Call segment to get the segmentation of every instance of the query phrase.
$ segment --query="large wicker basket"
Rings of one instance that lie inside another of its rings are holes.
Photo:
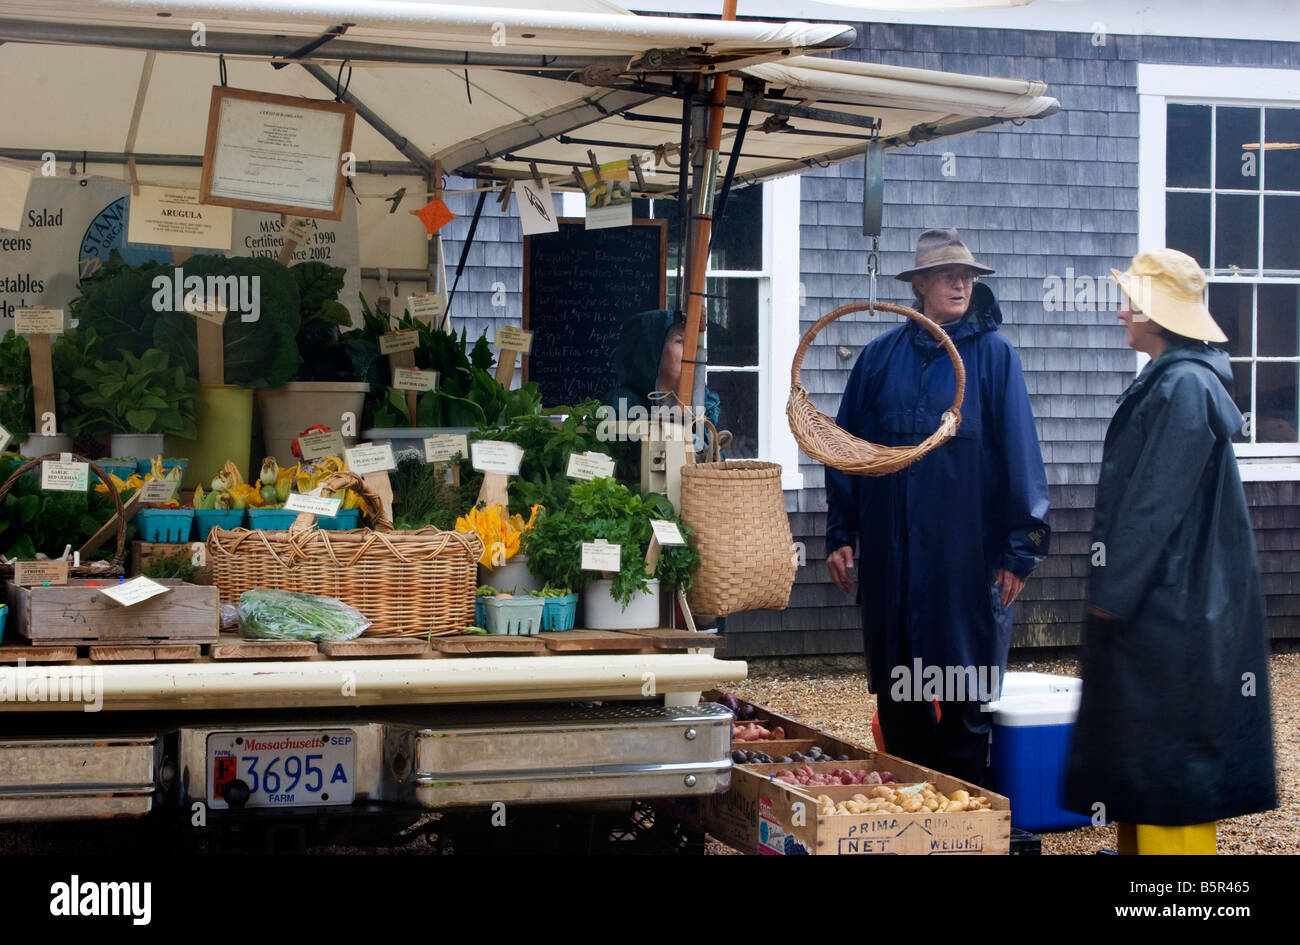
[[[396,532],[382,514],[373,528],[331,532],[311,527],[312,517],[303,514],[289,531],[268,532],[243,529],[213,529],[207,541],[207,556],[222,603],[236,603],[242,592],[257,588],[274,588],[337,598],[360,611],[373,622],[365,635],[417,637],[454,634],[474,624],[474,596],[478,564],[484,545],[475,533],[442,532],[432,527],[410,532]],[[379,501],[354,473],[339,473],[324,482],[326,491],[352,488],[361,491],[371,509],[379,509]]]
[[[770,463],[741,460],[688,464],[682,467],[681,518],[691,529],[702,564],[687,599],[693,611],[703,615],[720,616],[747,610],[787,607],[796,569],[796,554],[781,487],[781,466]]]

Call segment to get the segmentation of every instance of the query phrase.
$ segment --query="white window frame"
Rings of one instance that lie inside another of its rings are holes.
[[[1139,125],[1139,213],[1138,240],[1139,250],[1165,244],[1166,105],[1170,104],[1209,104],[1254,107],[1300,107],[1300,72],[1294,70],[1223,67],[1180,66],[1140,63],[1138,67]],[[1300,480],[1300,443],[1264,444],[1233,444],[1244,481],[1275,481]],[[1140,354],[1139,370],[1148,360]]]
[[[804,485],[804,477],[799,468],[798,448],[785,413],[789,392],[789,373],[800,338],[799,304],[800,210],[801,188],[799,175],[792,175],[764,183],[763,222],[764,231],[763,248],[765,278],[759,288],[759,428],[762,459],[782,466],[782,490],[801,490]]]

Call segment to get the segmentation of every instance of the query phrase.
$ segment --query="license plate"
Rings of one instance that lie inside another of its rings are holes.
[[[248,807],[290,807],[351,804],[355,797],[356,763],[356,734],[351,730],[325,730],[221,733],[208,736],[207,797],[210,809],[230,809],[223,796],[226,785],[235,780],[242,780],[249,790]]]

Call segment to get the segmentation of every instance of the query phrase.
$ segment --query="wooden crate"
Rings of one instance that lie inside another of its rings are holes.
[[[9,584],[10,629],[39,646],[107,644],[150,646],[171,643],[207,644],[217,642],[219,629],[218,593],[215,587],[204,587],[171,580],[162,581],[171,591],[129,607],[118,604],[99,592],[99,587],[114,579],[69,579],[68,585],[28,587]]]
[[[154,562],[182,556],[186,562],[190,561],[194,552],[194,546],[202,543],[194,542],[172,543],[158,543],[135,541],[130,544],[130,575],[135,576],[141,575],[146,567]],[[214,584],[211,567],[206,566],[197,568],[193,584],[210,585]]]

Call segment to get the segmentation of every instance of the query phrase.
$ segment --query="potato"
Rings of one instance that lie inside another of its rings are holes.
[[[880,785],[873,788],[870,796],[884,798],[892,798],[894,795],[894,790],[884,785]]]

